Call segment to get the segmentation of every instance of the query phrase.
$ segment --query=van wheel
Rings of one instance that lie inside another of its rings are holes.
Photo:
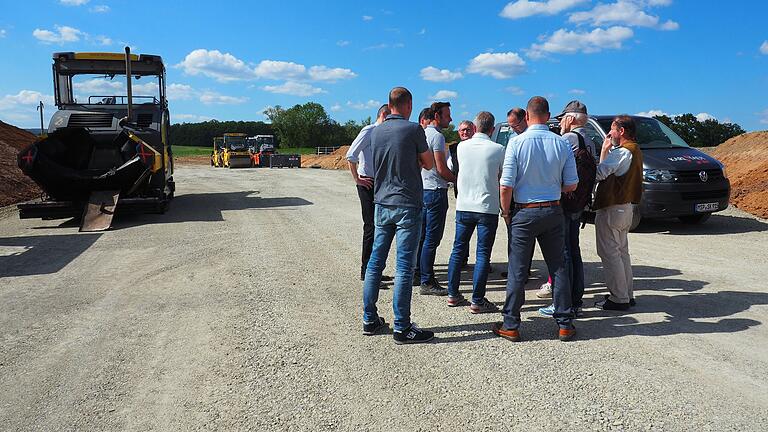
[[[633,206],[633,215],[632,222],[630,227],[630,231],[633,231],[638,227],[642,220],[642,216],[640,211],[639,206]]]
[[[712,213],[705,213],[703,214],[692,215],[686,216],[681,216],[678,218],[682,223],[689,224],[701,224],[707,221],[710,217]]]

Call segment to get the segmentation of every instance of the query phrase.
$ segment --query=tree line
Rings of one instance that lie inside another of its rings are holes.
[[[332,119],[321,104],[312,102],[287,108],[277,106],[266,109],[263,114],[269,119],[270,123],[259,121],[220,121],[214,120],[198,123],[186,123],[170,125],[170,141],[177,145],[200,146],[211,146],[213,137],[222,135],[227,132],[238,132],[253,136],[263,134],[276,136],[278,146],[287,148],[306,147],[331,147],[351,144],[362,127],[372,123],[370,116],[358,122],[351,119],[343,124]],[[714,119],[699,121],[693,114],[688,113],[672,117],[665,115],[655,117],[679,135],[690,145],[696,147],[704,147],[715,146],[731,138],[745,132],[738,124],[726,122],[722,123]],[[452,123],[444,132],[447,142],[458,141],[458,135]]]
[[[717,120],[713,119],[707,119],[701,122],[692,113],[687,113],[671,117],[666,115],[654,116],[655,118],[663,123],[671,129],[692,147],[709,147],[716,146],[726,141],[731,138],[745,133],[742,127],[738,124],[727,122],[721,123]]]

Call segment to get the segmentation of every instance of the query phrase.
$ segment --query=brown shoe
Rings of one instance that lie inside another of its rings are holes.
[[[513,342],[520,342],[521,339],[519,331],[516,329],[503,329],[503,323],[498,322],[493,324],[492,328],[492,332],[498,336]]]
[[[576,333],[576,329],[574,328],[570,329],[566,329],[560,328],[559,331],[559,340],[562,341],[570,341],[575,337]]]

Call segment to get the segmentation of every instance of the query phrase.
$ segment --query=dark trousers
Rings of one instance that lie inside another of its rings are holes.
[[[582,306],[585,287],[583,264],[579,242],[580,228],[579,230],[581,212],[575,213],[564,212],[564,238],[565,242],[564,255],[566,269],[568,270],[571,283],[572,305],[574,308]]]
[[[374,193],[373,188],[368,189],[357,184],[357,190],[360,201],[363,224],[362,251],[361,260],[361,279],[364,279],[367,266],[372,252],[375,228],[374,221]]]
[[[549,273],[553,279],[553,296],[555,311],[553,316],[561,328],[572,328],[572,313],[570,281],[564,258],[563,212],[559,206],[549,207],[515,209],[512,214],[512,220],[508,228],[509,239],[508,248],[509,261],[508,268],[508,280],[506,290],[506,299],[503,310],[505,329],[517,329],[521,322],[520,311],[525,299],[524,287],[528,278],[529,259],[535,240],[539,242]]]

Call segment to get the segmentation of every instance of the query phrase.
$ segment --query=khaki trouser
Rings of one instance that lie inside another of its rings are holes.
[[[630,299],[634,298],[633,289],[633,278],[627,237],[633,218],[633,210],[632,203],[615,205],[603,209],[597,210],[595,218],[597,252],[601,259],[604,269],[607,287],[610,294],[609,299],[616,303],[628,303]]]

